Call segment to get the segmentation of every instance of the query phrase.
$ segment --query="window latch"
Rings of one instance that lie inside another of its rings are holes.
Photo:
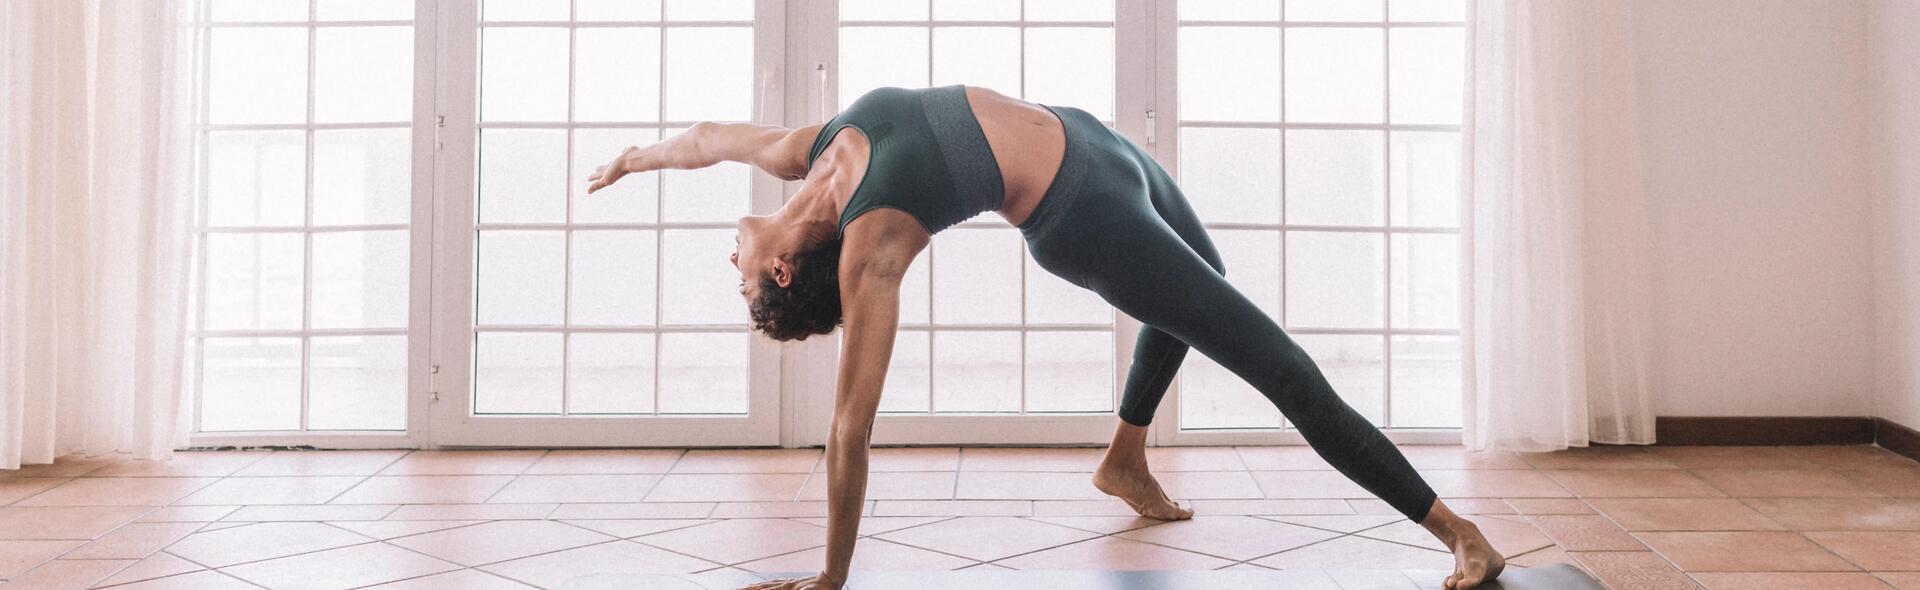
[[[1157,126],[1156,113],[1154,109],[1150,108],[1145,112],[1146,120],[1145,140],[1148,145],[1152,145],[1156,143],[1157,139]]]

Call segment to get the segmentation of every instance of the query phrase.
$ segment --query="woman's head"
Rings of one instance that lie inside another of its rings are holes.
[[[802,340],[811,335],[830,333],[843,322],[837,269],[841,242],[808,235],[789,224],[782,224],[769,217],[748,216],[738,222],[737,248],[731,259],[742,275],[740,291],[748,305],[752,327],[777,341]]]

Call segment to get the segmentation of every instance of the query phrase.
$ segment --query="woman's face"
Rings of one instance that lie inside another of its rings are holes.
[[[764,216],[746,216],[737,220],[736,249],[729,259],[741,273],[739,293],[750,302],[761,282],[770,277],[779,280],[776,260],[770,251],[770,219]]]

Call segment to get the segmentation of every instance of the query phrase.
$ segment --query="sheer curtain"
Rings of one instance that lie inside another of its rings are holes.
[[[1474,358],[1468,370],[1467,442],[1476,449],[1547,451],[1591,443],[1651,444],[1654,434],[1647,379],[1647,224],[1642,184],[1631,26],[1631,3],[1625,0],[1472,0],[1469,22],[1470,124],[1466,128],[1468,189],[1471,221],[1466,270],[1468,341]]]
[[[0,138],[0,335],[0,469],[47,462],[67,453],[129,453],[142,458],[165,458],[185,440],[180,401],[189,262],[188,233],[192,202],[184,191],[186,121],[190,36],[181,29],[185,0],[10,0],[0,4]]]

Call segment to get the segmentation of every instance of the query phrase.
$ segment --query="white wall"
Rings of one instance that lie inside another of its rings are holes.
[[[1920,428],[1920,64],[1920,2],[1905,0],[1871,0],[1869,27],[1869,97],[1873,123],[1869,141],[1872,148],[1873,242],[1876,266],[1876,415],[1915,428]]]
[[[1635,3],[1635,40],[1654,266],[1652,371],[1658,416],[1869,415],[1874,407],[1872,226],[1867,178],[1866,1],[1808,2],[1801,0],[1641,0]]]

